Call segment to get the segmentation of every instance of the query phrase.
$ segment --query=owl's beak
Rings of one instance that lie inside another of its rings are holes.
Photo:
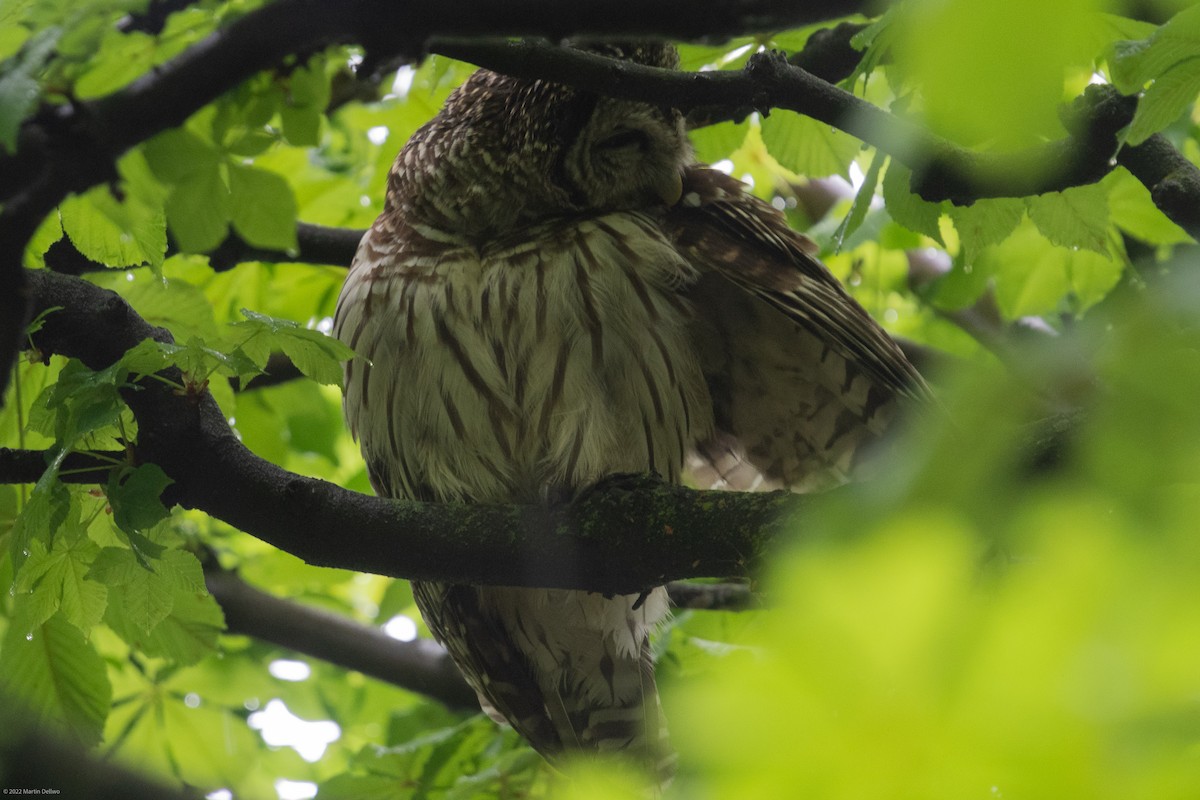
[[[657,195],[667,207],[672,207],[681,199],[683,187],[682,172],[674,171],[656,183],[653,189]]]

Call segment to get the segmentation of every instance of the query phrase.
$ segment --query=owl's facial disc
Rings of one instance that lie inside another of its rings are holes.
[[[565,176],[571,185],[568,189],[572,196],[583,199],[587,210],[604,211],[637,209],[661,204],[672,205],[678,200],[681,190],[681,170],[687,160],[688,147],[680,116],[676,112],[612,99],[602,99],[566,154]]]

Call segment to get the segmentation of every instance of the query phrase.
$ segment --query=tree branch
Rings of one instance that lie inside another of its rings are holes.
[[[770,541],[788,529],[786,517],[811,501],[785,492],[750,494],[690,490],[645,477],[618,476],[568,506],[500,506],[392,501],[352,493],[326,482],[292,474],[250,453],[235,436],[209,394],[180,395],[149,378],[121,392],[138,421],[139,440],[132,450],[137,461],[157,463],[175,482],[164,494],[164,502],[201,510],[312,564],[414,579],[451,580],[469,583],[573,588],[610,593],[635,593],[677,578],[746,576]],[[126,350],[147,337],[168,341],[169,332],[149,326],[117,295],[80,280],[44,271],[28,272],[36,309],[61,306],[32,338],[39,350],[75,357],[94,370],[116,362]],[[178,383],[177,369],[165,374]]]
[[[125,463],[127,457],[124,452],[104,452],[71,453],[66,456],[60,469],[59,478],[63,483],[90,484],[104,484],[115,464]],[[3,447],[0,451],[0,484],[35,483],[46,470],[50,451],[22,450]]]
[[[361,624],[333,613],[279,598],[255,588],[230,571],[206,567],[205,578],[208,590],[222,607],[229,633],[248,635],[364,674],[427,696],[453,708],[479,709],[475,692],[468,686],[444,649],[428,638],[405,642],[391,638],[378,628]]]
[[[205,577],[208,590],[222,607],[228,633],[246,635],[347,668],[424,695],[455,708],[474,709],[477,705],[474,693],[465,682],[444,649],[429,639],[405,642],[391,638],[375,627],[364,625],[324,610],[313,608],[263,592],[211,560],[205,564]],[[679,608],[736,611],[759,607],[759,601],[745,584],[720,584],[673,582],[667,586],[672,604]],[[120,462],[124,453],[72,453],[63,464],[62,481],[104,485],[115,461]],[[0,448],[0,483],[34,483],[45,469],[47,452]],[[244,496],[244,503],[258,502],[256,497]]]
[[[517,77],[550,79],[607,95],[658,104],[668,104],[686,112],[694,108],[719,106],[733,110],[735,116],[778,108],[792,110],[838,128],[888,154],[913,169],[913,192],[932,202],[947,200],[963,205],[987,197],[1028,196],[1094,182],[1110,170],[1110,160],[1117,148],[1116,131],[1131,120],[1136,100],[1126,98],[1124,123],[1112,114],[1117,104],[1103,105],[1102,112],[1089,116],[1090,104],[1084,104],[1077,113],[1077,130],[1071,137],[1015,153],[976,153],[954,144],[790,64],[781,53],[757,53],[742,70],[688,73],[617,61],[593,53],[534,42],[500,43],[435,39],[431,50]]]
[[[247,261],[262,261],[280,263],[305,263],[349,267],[365,230],[324,226],[298,222],[297,227],[298,250],[294,253],[257,248],[247,243],[233,231],[209,256],[210,263],[215,271],[225,271]]]
[[[224,241],[208,254],[210,265],[217,272],[230,270],[240,264],[252,261],[263,261],[271,263],[301,263],[349,267],[365,229],[342,228],[297,222],[298,249],[294,252],[259,248],[248,243],[232,231]],[[78,250],[66,235],[48,247],[44,257],[46,267],[65,275],[82,275],[87,273],[108,271],[112,268],[90,259]],[[168,249],[167,256],[183,252],[172,245]]]
[[[406,642],[393,639],[376,627],[365,625],[327,611],[280,598],[251,586],[234,573],[206,563],[205,577],[208,590],[222,607],[229,633],[250,636],[369,676],[434,699],[450,707],[477,711],[476,693],[468,686],[446,651],[430,638]],[[672,605],[684,609],[737,611],[762,607],[760,602],[746,584],[718,584],[673,582],[667,586]]]
[[[705,583],[671,582],[667,587],[672,605],[681,609],[738,611],[762,608],[762,602],[746,583],[721,583],[713,584]]]

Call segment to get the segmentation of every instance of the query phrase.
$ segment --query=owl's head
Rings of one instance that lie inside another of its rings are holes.
[[[680,195],[682,169],[692,158],[681,115],[673,109],[606,97],[544,81],[525,81],[481,69],[456,90],[436,117],[414,135],[397,160],[389,202],[403,204],[401,213],[414,214],[445,232],[473,240],[486,240],[556,217],[671,205]],[[589,50],[649,65],[673,68],[679,60],[673,46],[657,44],[588,46]]]

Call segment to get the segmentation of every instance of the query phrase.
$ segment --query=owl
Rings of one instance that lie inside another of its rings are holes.
[[[480,69],[449,97],[441,111],[409,139],[390,170],[384,210],[362,240],[338,301],[334,333],[358,354],[346,365],[344,409],[378,495],[438,502],[561,503],[612,474],[654,473],[666,480],[741,490],[776,487],[810,490],[846,481],[860,447],[883,432],[902,398],[923,392],[921,378],[891,339],[847,293],[778,210],[752,196],[738,180],[694,161],[680,113],[674,109],[615,99],[541,80],[521,80]],[[623,751],[665,780],[674,768],[657,691],[649,636],[669,613],[665,589],[617,597],[578,591],[419,581],[412,588],[421,612],[494,719],[507,722],[552,762],[571,752]],[[658,67],[675,67],[678,55],[668,44],[593,45],[604,54]]]

